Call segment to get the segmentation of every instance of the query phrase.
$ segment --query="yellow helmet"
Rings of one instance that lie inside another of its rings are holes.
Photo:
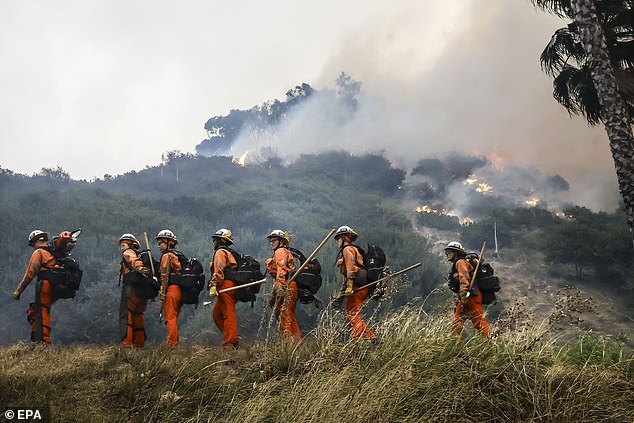
[[[228,229],[223,228],[218,230],[212,236],[212,240],[214,239],[218,239],[222,241],[228,245],[230,245],[234,243],[233,235],[231,231]]]

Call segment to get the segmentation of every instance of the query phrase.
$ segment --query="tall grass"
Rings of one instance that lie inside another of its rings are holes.
[[[520,422],[631,422],[634,410],[633,358],[626,356],[616,343],[588,334],[563,347],[557,346],[544,326],[501,332],[491,341],[475,336],[458,342],[449,335],[449,318],[445,315],[425,315],[416,308],[407,308],[373,325],[382,340],[379,345],[348,341],[341,313],[329,309],[322,312],[319,326],[298,345],[275,340],[272,329],[263,341],[247,345],[235,352],[198,346],[173,351],[160,347],[140,351],[121,348],[85,345],[62,347],[19,344],[0,350],[0,403],[8,407],[42,407],[49,411],[53,421],[213,422],[339,422],[430,421],[483,422],[503,421]]]

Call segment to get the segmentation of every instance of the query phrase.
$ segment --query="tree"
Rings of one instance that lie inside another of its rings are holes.
[[[568,27],[557,31],[542,54],[541,61],[546,72],[555,75],[554,96],[571,114],[582,114],[590,124],[603,123],[609,138],[621,195],[623,200],[629,226],[634,238],[634,138],[632,133],[633,113],[634,55],[634,14],[631,0],[542,0],[532,0],[535,5],[558,15],[575,19]]]

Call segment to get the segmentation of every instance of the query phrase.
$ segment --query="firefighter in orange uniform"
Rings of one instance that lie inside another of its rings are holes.
[[[276,317],[280,323],[280,335],[285,339],[301,340],[301,332],[295,314],[296,305],[298,298],[298,288],[295,281],[287,282],[291,275],[290,273],[295,269],[294,260],[292,255],[288,248],[290,241],[288,233],[281,230],[273,230],[267,237],[268,240],[274,253],[273,257],[266,260],[267,270],[274,278],[273,290],[271,299],[275,306],[275,313]]]
[[[148,300],[145,298],[139,297],[133,288],[131,281],[134,277],[139,275],[144,278],[148,277],[149,271],[138,257],[138,253],[140,246],[139,242],[133,234],[127,233],[121,236],[119,240],[119,247],[122,253],[122,260],[120,264],[120,274],[124,283],[122,291],[119,313],[119,325],[122,345],[128,347],[132,346],[143,348],[146,337],[144,326],[143,314],[146,309]]]
[[[175,348],[178,346],[179,338],[177,321],[182,305],[182,300],[181,289],[174,277],[182,274],[182,270],[180,262],[174,251],[178,241],[173,232],[165,229],[160,231],[155,238],[162,253],[160,264],[160,272],[161,280],[160,297],[163,307],[167,332],[167,342],[170,347]]]
[[[345,318],[349,322],[352,339],[356,340],[363,339],[376,342],[377,338],[376,334],[370,329],[362,319],[361,312],[363,302],[368,296],[368,290],[367,288],[354,293],[354,289],[358,288],[367,282],[367,274],[364,267],[363,258],[360,252],[352,243],[357,239],[358,235],[353,229],[348,226],[340,226],[335,233],[335,240],[340,250],[341,258],[336,262],[343,277],[343,282],[344,286],[339,295],[345,297]]]
[[[50,324],[50,308],[56,300],[53,294],[53,286],[46,276],[47,270],[54,268],[58,265],[54,255],[55,249],[63,250],[67,244],[73,242],[72,234],[65,230],[55,240],[54,245],[50,246],[48,242],[49,234],[40,230],[35,230],[30,233],[27,244],[35,249],[32,254],[24,276],[22,280],[12,295],[14,299],[19,300],[22,293],[33,279],[38,276],[35,294],[35,302],[28,304],[27,317],[31,327],[31,341],[38,342],[50,343],[51,329]]]
[[[209,286],[210,290],[210,298],[218,297],[213,307],[212,314],[214,322],[223,335],[223,339],[222,346],[227,349],[237,349],[239,340],[237,320],[235,311],[236,297],[235,291],[218,294],[217,289],[224,289],[234,287],[234,282],[225,278],[225,270],[236,269],[237,263],[233,255],[228,248],[228,247],[234,243],[233,236],[230,230],[226,229],[220,229],[212,236],[214,251],[213,261],[210,264],[210,269],[212,276]]]
[[[451,327],[452,333],[460,339],[464,326],[465,319],[470,319],[475,329],[483,336],[487,338],[490,336],[490,328],[484,316],[484,312],[482,304],[482,293],[475,287],[469,288],[471,281],[471,275],[475,269],[473,267],[466,258],[466,252],[463,247],[459,242],[450,242],[444,250],[447,260],[452,263],[452,267],[449,277],[449,283],[458,286],[458,298]]]

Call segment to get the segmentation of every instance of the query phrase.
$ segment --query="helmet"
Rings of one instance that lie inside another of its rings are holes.
[[[179,243],[176,237],[172,231],[165,229],[159,232],[155,238],[157,240],[162,239],[170,241],[174,244],[175,244]]]
[[[228,229],[223,228],[218,230],[212,235],[212,239],[218,239],[222,241],[228,245],[230,245],[234,243],[233,236],[232,232]]]
[[[276,238],[277,238],[288,243],[290,242],[290,236],[288,232],[277,229],[271,232],[266,238],[267,240],[271,241],[271,239]]]
[[[453,241],[448,243],[444,250],[447,251],[454,251],[460,254],[465,255],[466,255],[466,252],[463,247],[461,243]]]
[[[337,239],[345,235],[348,235],[352,241],[357,239],[358,235],[351,227],[344,225],[345,226],[340,226],[335,233],[335,239]]]
[[[49,235],[48,233],[40,230],[34,230],[29,234],[28,241],[28,245],[31,246],[38,240],[48,241]]]
[[[137,249],[140,245],[139,241],[136,238],[133,234],[129,233],[124,233],[119,239],[119,243],[121,243],[123,241],[130,241],[132,245],[137,247]]]

